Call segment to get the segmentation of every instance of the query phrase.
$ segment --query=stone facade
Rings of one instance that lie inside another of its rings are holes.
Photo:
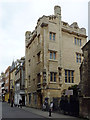
[[[16,62],[13,61],[11,66],[10,69],[10,101],[11,103],[12,99],[14,99],[15,86],[15,76],[16,66]]]
[[[19,100],[22,100],[22,105],[25,105],[25,58],[24,57],[22,58],[19,60],[18,59],[19,64],[17,68],[16,67],[15,76],[15,90],[14,99],[14,103],[15,105],[19,105]]]
[[[27,99],[27,106],[41,108],[42,104],[44,100],[48,100],[48,103],[53,100],[60,98],[63,93],[68,87],[72,85],[79,84],[80,80],[80,76],[79,69],[82,59],[82,54],[81,47],[85,44],[87,40],[86,32],[85,28],[79,28],[77,23],[75,21],[73,24],[69,25],[68,23],[61,21],[61,7],[59,6],[55,6],[54,9],[54,15],[46,16],[42,16],[42,17],[38,19],[37,24],[34,31],[33,32],[27,31],[26,30],[25,37],[26,37],[25,42],[25,57],[26,61],[25,66],[26,72],[25,77],[26,75],[25,83]]]
[[[5,74],[5,101],[8,102],[10,90],[10,66],[6,69]]]
[[[80,67],[80,75],[81,79],[80,84],[81,93],[80,102],[80,116],[82,116],[90,119],[90,40],[89,40],[82,49],[83,50],[83,54],[84,58],[82,63]]]
[[[1,89],[0,94],[0,100],[5,101],[5,73],[2,72],[0,78],[1,87],[0,88]]]

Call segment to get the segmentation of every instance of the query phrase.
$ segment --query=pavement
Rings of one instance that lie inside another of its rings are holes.
[[[82,119],[75,117],[67,115],[66,115],[59,113],[52,112],[51,115],[51,117],[49,117],[49,112],[47,111],[42,111],[41,109],[37,109],[28,107],[23,107],[20,109],[23,109],[27,111],[31,112],[44,117],[47,118],[65,118],[63,119],[67,118],[65,119],[71,119],[82,120]]]

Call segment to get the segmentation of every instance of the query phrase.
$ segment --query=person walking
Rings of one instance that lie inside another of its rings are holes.
[[[51,102],[50,105],[51,111],[53,111],[53,102]]]
[[[53,102],[50,103],[49,112],[49,117],[51,117],[51,113],[53,110]]]
[[[11,106],[12,108],[13,106],[13,99],[12,97]]]
[[[20,98],[19,103],[19,105],[22,109],[22,100]]]

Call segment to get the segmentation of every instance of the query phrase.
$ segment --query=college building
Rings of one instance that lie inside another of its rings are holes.
[[[80,103],[80,109],[79,113],[81,117],[84,117],[90,119],[90,39],[83,47],[82,49],[84,58],[82,63],[80,67],[80,87],[81,92],[80,95],[81,93],[80,97],[80,101],[79,99]]]
[[[55,6],[54,9],[54,15],[47,16],[43,15],[42,17],[38,19],[37,24],[34,31],[33,32],[29,31],[26,31],[25,36],[25,81],[26,101],[26,105],[31,107],[40,108],[41,108],[43,103],[46,100],[49,104],[51,101],[55,102],[63,95],[70,85],[71,86],[77,84],[79,84],[80,80],[80,75],[79,68],[83,58],[82,57],[82,51],[81,49],[83,45],[87,42],[86,29],[84,28],[79,28],[77,22],[73,22],[70,26],[68,23],[61,20],[61,7],[59,6]]]

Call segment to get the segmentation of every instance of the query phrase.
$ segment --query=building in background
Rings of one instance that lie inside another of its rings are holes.
[[[89,118],[90,120],[90,40],[83,46],[82,51],[83,49],[83,54],[84,58],[82,63],[80,67],[80,79],[81,77],[80,86],[81,91],[80,104],[80,116],[82,116],[86,118]]]
[[[34,31],[33,32],[27,31],[25,34],[26,39],[25,40],[25,67],[26,74],[24,75],[26,76],[25,80],[26,84],[25,83],[27,90],[26,89],[27,99],[27,106],[41,108],[44,101],[47,101],[49,104],[52,100],[55,104],[57,101],[69,86],[77,84],[79,84],[80,80],[80,75],[79,68],[82,61],[82,52],[81,47],[85,44],[87,40],[86,32],[85,28],[79,28],[78,24],[75,22],[70,25],[67,23],[63,21],[61,21],[61,7],[59,6],[55,6],[54,9],[54,15],[46,16],[45,15],[38,19],[37,24]]]
[[[2,80],[0,75],[0,101],[2,101],[2,88],[1,90],[2,86]]]
[[[0,89],[0,100],[5,101],[5,73],[2,72],[0,78],[0,86],[1,84]]]
[[[10,103],[12,99],[14,99],[15,86],[15,72],[17,64],[18,63],[13,61],[11,66],[10,69]]]
[[[18,65],[15,71],[15,86],[14,99],[14,103],[15,105],[19,105],[19,101],[22,100],[22,105],[25,105],[25,57],[23,57],[19,60],[17,60],[19,64]]]
[[[5,101],[8,102],[10,91],[10,65],[5,71]]]

